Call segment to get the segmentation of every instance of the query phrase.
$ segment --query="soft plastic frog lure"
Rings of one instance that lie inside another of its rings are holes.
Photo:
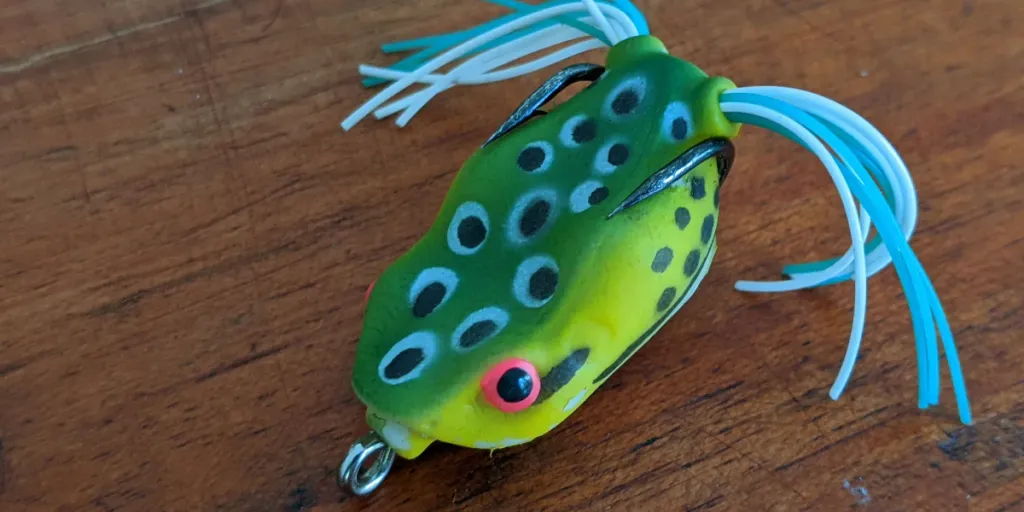
[[[491,0],[514,10],[509,16],[467,31],[386,45],[387,52],[419,51],[389,68],[360,66],[368,87],[391,82],[341,124],[346,131],[371,112],[380,118],[396,114],[402,127],[433,97],[455,85],[493,82],[527,74],[589,50],[610,47],[604,66],[577,63],[555,73],[468,159],[456,177],[430,230],[371,285],[352,381],[373,432],[353,445],[338,475],[357,494],[368,494],[383,481],[395,457],[416,458],[434,441],[488,450],[526,443],[556,428],[673,317],[694,294],[715,256],[720,192],[734,158],[732,142],[742,122],[780,133],[818,156],[836,184],[849,224],[853,247],[837,259],[785,267],[785,281],[736,283],[739,291],[772,292],[811,288],[853,279],[855,304],[848,350],[830,395],[837,400],[852,374],[864,328],[867,278],[893,263],[906,292],[917,344],[920,408],[939,403],[939,334],[945,351],[962,422],[972,422],[964,384],[950,329],[930,280],[907,243],[916,223],[916,193],[905,165],[888,141],[863,118],[835,102],[809,92],[781,87],[739,87],[672,55],[648,30],[642,15],[627,0],[554,1],[532,6],[511,0]],[[583,81],[589,85],[545,113],[542,108],[567,87]],[[415,82],[425,87],[402,98],[392,99]],[[533,60],[523,60],[564,43],[572,43]],[[443,74],[437,70],[459,59],[466,59]],[[878,235],[867,240],[872,222]]]

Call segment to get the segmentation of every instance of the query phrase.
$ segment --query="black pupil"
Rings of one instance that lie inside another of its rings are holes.
[[[483,242],[486,235],[486,229],[481,219],[475,216],[471,216],[462,220],[459,224],[457,234],[459,241],[464,247],[472,249],[477,247]]]
[[[497,384],[497,392],[500,398],[505,401],[511,403],[516,403],[528,398],[532,391],[533,387],[533,380],[529,373],[520,368],[511,368],[503,373]]]
[[[608,162],[613,165],[616,166],[622,165],[628,159],[629,153],[629,149],[625,144],[617,143],[612,146],[609,150],[608,157]]]
[[[544,200],[537,200],[528,207],[520,220],[520,231],[524,237],[531,237],[539,231],[546,221],[550,212],[550,204]]]
[[[482,320],[471,325],[461,336],[459,342],[460,346],[464,348],[470,348],[476,345],[494,333],[498,327],[497,323],[492,320]]]
[[[521,151],[516,162],[524,171],[531,172],[535,171],[543,164],[545,157],[544,151],[538,147],[527,147]]]
[[[680,117],[673,120],[671,126],[671,133],[674,139],[681,141],[685,139],[687,135],[688,128],[688,124],[684,118]]]
[[[425,358],[423,350],[419,348],[409,348],[402,351],[393,358],[386,366],[383,373],[387,379],[397,379],[406,375],[417,367]]]
[[[594,139],[596,135],[596,124],[594,120],[590,119],[586,119],[573,128],[572,135],[573,141],[578,144],[588,142]]]
[[[627,114],[633,111],[639,102],[638,94],[632,90],[625,90],[617,95],[614,99],[611,106],[614,113],[621,115]]]
[[[554,294],[558,281],[558,275],[552,268],[544,267],[539,269],[530,277],[529,284],[529,292],[530,296],[537,300],[545,300],[549,298]]]
[[[416,298],[413,307],[413,313],[415,317],[420,318],[427,316],[434,311],[444,298],[447,291],[445,285],[439,282],[434,282],[425,287]]]

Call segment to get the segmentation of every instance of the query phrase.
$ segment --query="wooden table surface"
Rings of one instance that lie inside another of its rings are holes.
[[[913,244],[945,304],[961,353],[977,423],[959,424],[946,370],[940,407],[917,410],[914,340],[904,296],[892,267],[870,280],[867,331],[852,386],[838,402],[827,397],[851,329],[852,284],[778,295],[741,294],[731,287],[737,279],[771,279],[785,263],[835,256],[849,245],[837,193],[820,163],[782,138],[748,126],[738,140],[738,161],[724,190],[717,262],[692,302],[566,423],[534,443],[493,453],[436,445],[416,461],[398,461],[381,490],[369,498],[352,498],[336,485],[335,472],[349,445],[368,429],[349,383],[365,288],[428,227],[458,166],[552,70],[499,84],[449,91],[430,104],[404,129],[370,119],[345,134],[337,123],[373,94],[359,85],[358,63],[389,64],[381,43],[470,27],[505,12],[479,0],[366,1],[344,0],[110,0],[87,2],[10,0],[0,12],[0,510],[673,510],[1024,510],[1024,169],[1024,19],[1019,1],[637,1],[671,52],[742,85],[784,84],[818,92],[848,105],[875,123],[901,151],[918,186],[922,212]],[[603,51],[579,59],[603,63]]]

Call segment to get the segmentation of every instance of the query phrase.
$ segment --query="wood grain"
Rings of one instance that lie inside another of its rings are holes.
[[[780,295],[746,295],[731,289],[737,278],[773,278],[784,263],[831,257],[848,245],[840,204],[824,170],[806,152],[750,126],[738,138],[738,160],[724,193],[718,259],[694,300],[565,424],[533,444],[492,453],[437,445],[415,462],[399,462],[378,494],[361,500],[340,492],[333,475],[349,444],[367,428],[349,382],[365,287],[426,229],[460,163],[547,74],[445,93],[403,129],[370,119],[346,134],[336,124],[372,94],[359,85],[358,63],[389,63],[377,47],[384,42],[470,27],[503,12],[479,0],[54,1],[11,0],[0,12],[0,510],[219,510],[1024,510],[1024,242],[1024,21],[1018,1],[637,1],[657,34],[675,54],[742,84],[785,84],[823,93],[859,111],[885,132],[904,155],[919,188],[922,217],[912,244],[933,279],[956,332],[977,422],[968,428],[958,423],[946,371],[941,405],[924,413],[916,408],[914,342],[904,297],[892,268],[872,279],[864,350],[849,391],[837,402],[827,396],[845,348],[852,307],[851,285]]]

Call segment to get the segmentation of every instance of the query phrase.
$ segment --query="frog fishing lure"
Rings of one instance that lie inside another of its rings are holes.
[[[359,496],[380,486],[396,455],[413,460],[435,441],[488,450],[524,444],[556,428],[671,319],[695,293],[715,257],[720,192],[735,157],[732,143],[744,123],[782,134],[816,155],[832,176],[846,214],[853,245],[843,256],[831,260],[787,266],[784,281],[736,283],[741,292],[775,292],[811,288],[851,280],[855,283],[853,325],[846,354],[830,395],[837,400],[851,377],[865,324],[866,278],[893,263],[906,292],[917,345],[920,408],[939,403],[939,337],[950,369],[961,420],[970,425],[970,409],[951,331],[931,282],[907,242],[916,224],[917,198],[907,169],[889,142],[863,118],[833,101],[805,91],[781,87],[739,87],[726,78],[709,76],[696,66],[674,56],[652,35],[638,9],[626,0],[551,1],[536,6],[509,0],[490,0],[513,10],[511,15],[466,31],[385,45],[385,52],[419,51],[389,68],[361,65],[365,86],[388,85],[341,124],[346,131],[372,112],[378,119],[397,114],[402,127],[433,97],[452,87],[500,81],[530,73],[587,51],[608,47],[605,65],[574,64],[554,73],[470,156],[456,176],[432,226],[415,245],[390,265],[370,288],[351,382],[373,432],[356,442],[341,465],[338,477]],[[546,112],[554,97],[577,82],[587,86]],[[425,87],[400,99],[393,98],[414,83]],[[523,60],[564,43],[573,43],[531,60]],[[465,59],[444,73],[437,70],[460,59]],[[867,239],[873,222],[877,234]]]

